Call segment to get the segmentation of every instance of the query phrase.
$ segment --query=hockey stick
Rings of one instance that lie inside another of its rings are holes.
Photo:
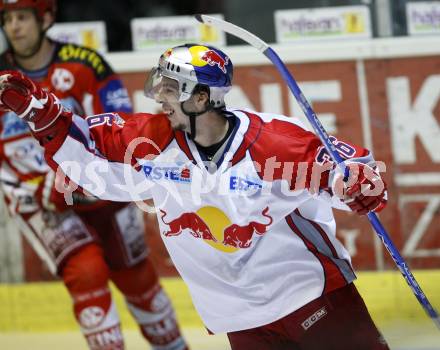
[[[223,20],[205,15],[195,15],[196,19],[200,22],[210,25],[241,39],[260,51],[272,62],[285,81],[304,112],[307,118],[331,157],[341,168],[347,176],[348,169],[344,164],[342,158],[336,150],[327,133],[320,121],[300,89],[295,80],[277,54],[269,45],[253,34],[242,28]],[[419,302],[426,312],[440,330],[440,317],[429,301],[414,277],[409,267],[393,243],[387,232],[374,212],[366,214],[371,224],[388,251]]]

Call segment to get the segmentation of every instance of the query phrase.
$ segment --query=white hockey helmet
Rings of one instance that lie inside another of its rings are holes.
[[[166,50],[160,57],[158,66],[152,69],[145,85],[145,95],[150,98],[156,99],[162,77],[167,77],[178,82],[179,90],[179,94],[178,98],[180,102],[186,101],[192,94],[196,85],[203,85],[209,88],[210,100],[211,107],[220,108],[225,106],[224,96],[231,88],[233,72],[233,66],[228,56],[220,50],[213,47],[195,44],[186,44]]]

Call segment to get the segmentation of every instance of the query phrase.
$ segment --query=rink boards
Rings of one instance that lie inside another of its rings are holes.
[[[68,294],[61,282],[42,282],[40,283],[10,284],[0,284],[0,332],[20,331],[28,332],[65,331],[77,328],[73,315],[70,311],[71,306]],[[402,276],[397,271],[379,272],[359,272],[356,284],[376,322],[381,325],[387,325],[400,320],[408,320],[412,322],[425,322],[427,318]],[[163,286],[169,295],[176,309],[179,320],[184,327],[204,327],[194,308],[186,286],[181,279],[172,277],[162,279]],[[440,270],[417,270],[413,273],[432,304],[440,310],[440,294],[438,290],[440,283]],[[123,324],[128,328],[132,328],[136,325],[126,310],[121,295],[115,290],[116,298]]]

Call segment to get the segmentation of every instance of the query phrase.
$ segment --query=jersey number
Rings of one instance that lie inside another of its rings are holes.
[[[332,143],[335,147],[340,156],[344,159],[352,158],[355,154],[356,152],[355,148],[344,142],[340,141],[335,137],[333,136],[329,136],[329,138]],[[321,164],[325,163],[333,160],[331,158],[324,146],[321,146],[316,157],[316,161]]]

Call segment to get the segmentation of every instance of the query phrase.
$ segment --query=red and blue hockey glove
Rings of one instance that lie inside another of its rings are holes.
[[[18,71],[2,71],[0,74],[0,108],[4,110],[10,110],[16,113],[18,117],[26,121],[34,133],[44,132],[45,134],[50,128],[63,113],[72,114],[63,108],[58,99],[54,94],[46,92],[36,83]]]
[[[349,167],[349,178],[345,180],[343,174],[339,173],[335,175],[332,186],[333,192],[337,196],[353,211],[360,215],[364,215],[371,211],[375,212],[379,212],[386,206],[387,198],[386,184],[379,174],[371,167],[365,164],[359,163],[350,163],[346,165]]]

